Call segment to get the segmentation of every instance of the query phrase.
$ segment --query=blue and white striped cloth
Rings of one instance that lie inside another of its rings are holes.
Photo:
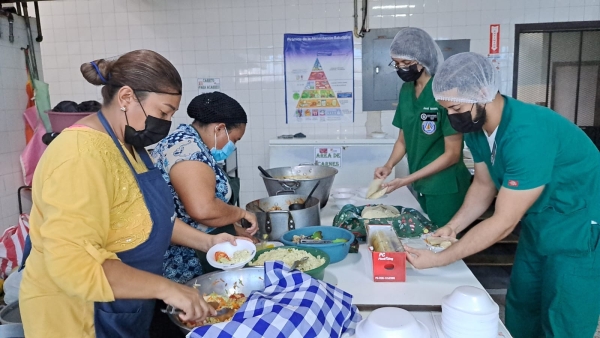
[[[188,334],[187,338],[239,338],[243,337],[254,338],[264,337],[275,338],[299,338],[328,337],[336,338],[341,337],[343,333],[353,334],[357,324],[362,318],[357,309],[352,303],[352,296],[330,284],[314,279],[310,276],[297,270],[292,271],[281,262],[265,262],[265,291],[253,291],[246,301],[229,322],[198,327]]]

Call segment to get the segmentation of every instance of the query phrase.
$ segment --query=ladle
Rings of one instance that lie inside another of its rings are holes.
[[[320,182],[321,181],[317,181],[317,182],[313,188],[310,192],[307,198],[304,202],[305,203],[296,203],[289,205],[289,208],[287,208],[291,211],[297,210],[301,210],[306,208],[306,204],[311,197],[318,186]]]

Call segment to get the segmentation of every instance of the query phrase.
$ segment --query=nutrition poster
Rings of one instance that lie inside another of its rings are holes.
[[[289,123],[354,122],[354,87],[353,32],[341,32],[339,33],[296,34],[284,34],[284,51],[286,98],[286,120]]]

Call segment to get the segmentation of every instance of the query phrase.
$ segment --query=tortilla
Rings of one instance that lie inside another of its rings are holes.
[[[451,246],[456,240],[447,238],[439,237],[434,237],[430,236],[432,237],[428,237],[424,240],[430,245],[435,246],[445,249]]]
[[[364,208],[361,214],[361,217],[366,219],[383,218],[391,218],[400,216],[400,212],[395,207],[386,205],[379,205],[375,206],[369,206]]]
[[[367,191],[366,196],[367,199],[377,199],[382,197],[386,194],[387,190],[387,188],[382,188],[381,186],[384,181],[384,179],[376,179],[371,182],[371,183]]]

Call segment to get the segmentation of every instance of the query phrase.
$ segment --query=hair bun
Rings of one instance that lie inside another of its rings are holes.
[[[105,85],[109,77],[111,67],[114,61],[108,61],[104,59],[94,60],[93,63],[98,67],[99,73],[96,69],[92,64],[92,62],[82,64],[80,70],[84,78],[90,83],[94,85]]]

